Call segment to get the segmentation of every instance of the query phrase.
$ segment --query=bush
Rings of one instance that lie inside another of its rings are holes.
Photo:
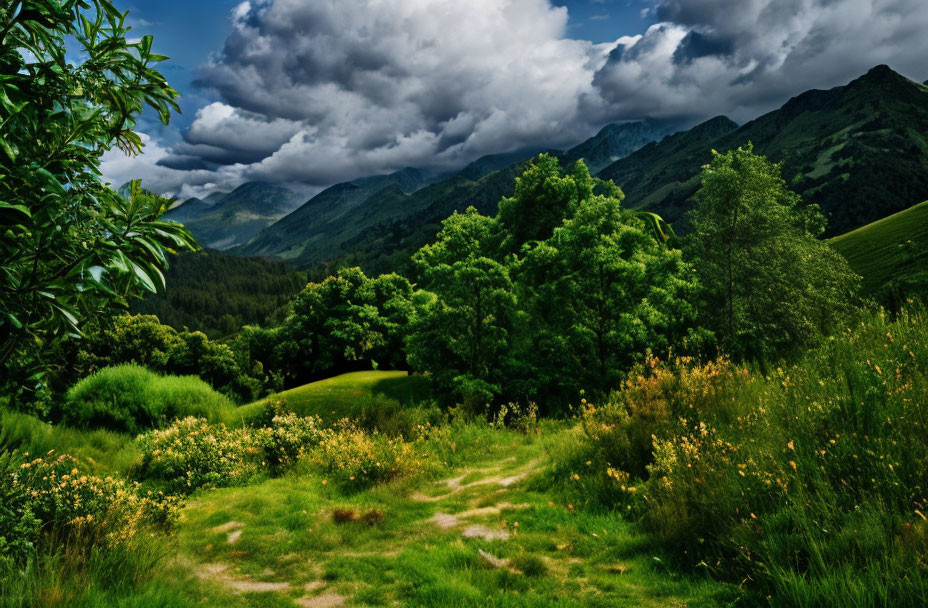
[[[223,424],[211,424],[206,420],[189,417],[179,421],[167,429],[149,432],[137,439],[143,457],[136,474],[139,478],[162,483],[169,491],[180,494],[188,494],[199,488],[242,485],[268,467],[273,473],[294,463],[322,439],[323,435],[318,418],[300,418],[290,413],[273,417],[269,427],[230,429]]]
[[[101,428],[135,434],[151,428],[162,427],[173,419],[188,416],[200,416],[216,422],[229,418],[234,411],[234,406],[228,398],[216,392],[199,378],[162,376],[136,365],[122,365],[103,369],[78,383],[68,391],[61,416],[64,423],[81,428]]]
[[[219,392],[239,402],[248,403],[267,391],[275,382],[266,377],[260,365],[247,366],[231,346],[210,339],[201,332],[179,331],[160,323],[157,317],[148,315],[125,316],[114,319],[112,326],[89,334],[74,357],[76,368],[85,373],[95,372],[107,366],[133,363],[163,374],[198,376]]]
[[[187,494],[202,487],[216,487],[240,485],[255,476],[259,470],[259,450],[248,441],[249,429],[230,430],[223,424],[214,425],[203,419],[188,417],[163,430],[155,430],[139,437],[138,442],[143,455],[137,474],[138,478],[163,482],[168,491],[179,494]]]
[[[392,439],[376,431],[371,433],[366,432],[347,420],[343,420],[333,428],[325,430],[319,443],[312,453],[312,459],[326,474],[345,486],[359,488],[390,480],[402,476],[412,476],[424,470],[424,464],[411,444],[398,439]]]
[[[896,319],[878,313],[803,357],[797,364],[765,373],[737,368],[723,361],[707,365],[655,365],[652,373],[627,385],[611,418],[592,408],[582,416],[588,431],[586,453],[609,454],[590,468],[583,479],[599,480],[596,485],[613,489],[596,493],[611,506],[632,512],[655,537],[693,563],[711,564],[718,574],[747,581],[759,597],[771,595],[790,605],[819,606],[874,605],[919,606],[928,604],[928,491],[924,473],[928,466],[928,420],[921,404],[928,402],[928,316],[922,311],[903,311]],[[651,454],[644,448],[646,431],[653,433]],[[633,473],[618,466],[623,453],[632,453],[624,463]],[[671,400],[661,387],[678,387]]]
[[[56,456],[50,453],[44,457],[23,461],[28,455],[0,455],[0,554],[13,564],[21,566],[34,557],[43,543],[52,549],[57,545],[68,545],[72,550],[84,551],[96,546],[112,548],[128,543],[150,526],[167,526],[176,518],[178,504],[175,499],[152,493],[141,496],[138,485],[109,477],[105,478],[81,474],[74,459],[68,455]]]

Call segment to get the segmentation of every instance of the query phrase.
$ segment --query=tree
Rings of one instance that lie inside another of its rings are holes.
[[[723,154],[715,152],[713,161],[703,169],[702,186],[694,198],[697,207],[688,216],[694,232],[687,238],[685,250],[700,279],[700,321],[717,333],[723,348],[734,356],[752,359],[767,359],[785,355],[788,351],[806,347],[831,330],[852,307],[859,279],[850,269],[845,259],[817,237],[824,231],[825,221],[816,205],[801,205],[799,196],[789,190],[780,175],[780,167],[753,153],[751,144]]]
[[[405,278],[392,274],[370,279],[358,268],[347,268],[319,283],[309,283],[291,303],[290,312],[279,328],[275,329],[277,339],[272,362],[262,361],[264,365],[283,372],[291,382],[303,382],[339,371],[369,366],[373,360],[387,367],[403,367],[405,363],[402,346],[403,338],[415,312],[412,303],[412,286]]]
[[[250,402],[271,388],[272,379],[265,378],[261,368],[248,365],[231,346],[211,340],[203,332],[179,331],[160,323],[157,317],[149,315],[124,315],[114,319],[106,329],[86,333],[86,337],[79,342],[80,348],[74,358],[76,371],[82,375],[91,374],[105,367],[125,363],[134,363],[164,374],[179,375],[197,375],[217,390],[239,402]]]
[[[542,153],[521,176],[517,178],[514,196],[500,199],[497,219],[505,232],[504,249],[509,252],[517,253],[525,243],[547,239],[566,217],[570,216],[582,200],[588,199],[592,194],[598,180],[592,178],[585,164],[581,161],[574,164],[568,175],[563,175],[557,157]]]
[[[412,257],[421,275],[421,285],[427,293],[421,294],[422,310],[407,339],[407,351],[410,362],[416,370],[431,372],[438,387],[470,405],[479,406],[490,402],[500,392],[511,341],[511,330],[516,309],[516,302],[508,267],[497,259],[499,224],[495,219],[482,216],[472,206],[463,213],[455,213],[444,221],[435,242],[422,248]]]
[[[682,340],[696,315],[688,301],[696,286],[695,274],[682,260],[680,252],[667,247],[641,215],[621,208],[623,193],[617,188],[609,188],[607,196],[586,193],[572,213],[547,239],[528,250],[518,266],[518,290],[530,327],[525,331],[519,359],[532,363],[536,383],[534,392],[556,403],[579,398],[580,389],[601,395],[620,385],[626,371],[650,350],[661,352]]]
[[[164,253],[172,248],[193,249],[193,239],[181,226],[158,219],[170,202],[145,191],[135,181],[117,193],[100,181],[100,156],[115,146],[130,154],[139,154],[143,143],[134,130],[135,118],[146,104],[155,109],[166,124],[178,95],[152,66],[167,58],[153,53],[150,35],[130,44],[125,16],[108,0],[25,0],[0,7],[0,233],[0,371],[0,385],[40,388],[44,372],[52,366],[52,352],[63,340],[79,336],[84,319],[103,316],[141,291],[154,291],[163,283]]]

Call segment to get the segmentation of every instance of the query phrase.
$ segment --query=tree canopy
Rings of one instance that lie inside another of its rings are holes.
[[[815,205],[801,206],[799,196],[789,190],[780,173],[780,167],[753,153],[752,145],[722,154],[715,152],[713,162],[703,169],[701,188],[694,197],[696,206],[689,217],[694,231],[687,238],[686,253],[697,272],[701,286],[699,302],[700,322],[716,333],[723,349],[734,356],[761,359],[779,357],[789,350],[803,348],[833,328],[849,312],[859,281],[843,257],[818,238],[824,230],[825,220]]]
[[[53,363],[49,355],[61,341],[79,335],[84,319],[106,315],[115,306],[125,306],[127,297],[162,287],[166,250],[195,248],[193,240],[180,225],[159,220],[171,202],[144,191],[136,181],[115,192],[100,179],[100,157],[115,146],[128,154],[140,153],[143,141],[135,131],[135,119],[146,105],[154,109],[165,123],[176,108],[176,93],[153,66],[167,58],[153,52],[150,35],[130,43],[126,18],[109,0],[26,0],[0,8],[0,230],[4,234],[0,242],[0,384],[32,389],[43,386],[43,374]]]

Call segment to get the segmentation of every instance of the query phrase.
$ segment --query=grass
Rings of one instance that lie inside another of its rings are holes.
[[[874,293],[893,281],[909,277],[916,279],[920,273],[922,286],[928,286],[926,271],[928,267],[928,201],[905,210],[830,240],[831,245],[846,257],[853,270],[862,276],[864,293]]]
[[[131,435],[106,430],[80,430],[61,425],[53,425],[45,423],[30,415],[0,409],[0,450],[17,450],[36,456],[42,456],[52,450],[60,454],[70,454],[86,465],[89,472],[100,475],[125,475],[141,455]]]
[[[563,436],[565,424],[545,424],[540,438],[490,428],[485,425],[461,425],[447,440],[456,442],[458,458],[448,475],[470,485],[453,492],[445,481],[400,481],[357,493],[343,493],[310,468],[298,469],[287,477],[245,487],[198,494],[185,509],[178,535],[179,559],[188,569],[158,577],[155,587],[173,590],[179,605],[220,606],[293,606],[297,599],[335,594],[345,597],[349,605],[458,606],[725,606],[735,595],[733,588],[696,577],[678,575],[664,565],[667,557],[654,552],[646,538],[615,514],[576,513],[563,502],[553,502],[545,488],[527,479],[505,487],[495,481],[540,470]],[[509,540],[464,539],[461,532],[472,524],[510,533]],[[333,513],[338,509],[362,514],[374,510],[383,513],[383,521],[370,526],[362,521],[336,522]],[[253,582],[286,583],[288,587],[259,593],[236,593],[234,586]],[[429,520],[437,513],[467,513],[458,525],[444,529]],[[508,562],[508,566],[494,568],[479,551]],[[503,505],[499,512],[486,508]]]
[[[342,418],[357,419],[367,418],[376,409],[405,407],[431,399],[430,383],[426,377],[410,375],[404,371],[363,371],[344,374],[289,390],[238,409],[236,414],[247,421],[259,415],[270,400],[284,400],[287,409],[301,416],[317,415],[327,422],[333,422]]]

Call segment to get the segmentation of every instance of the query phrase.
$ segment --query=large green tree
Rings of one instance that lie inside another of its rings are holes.
[[[142,290],[154,291],[163,283],[164,253],[172,247],[192,249],[193,240],[179,225],[159,220],[170,202],[144,191],[136,181],[117,193],[100,180],[100,156],[115,146],[129,154],[140,153],[143,142],[134,130],[135,119],[146,105],[155,109],[162,120],[168,122],[177,94],[153,66],[167,58],[153,53],[149,35],[130,43],[126,18],[109,0],[25,0],[4,3],[0,11],[0,234],[0,384],[18,389],[41,386],[42,374],[52,363],[50,354],[62,340],[79,335],[84,318],[104,316]]]
[[[510,350],[516,306],[516,301],[508,266],[499,260],[499,223],[496,219],[482,216],[472,206],[463,213],[456,213],[445,220],[435,242],[422,248],[413,258],[421,278],[420,285],[426,292],[419,317],[407,340],[407,350],[410,362],[415,369],[430,372],[441,389],[470,405],[479,406],[492,401],[501,391]]]
[[[627,370],[649,350],[663,352],[683,338],[696,317],[689,300],[696,287],[696,278],[677,250],[669,249],[653,229],[655,224],[635,212],[621,209],[623,194],[618,188],[603,187],[607,195],[595,195],[580,184],[574,190],[585,192],[549,238],[528,249],[518,264],[517,281],[520,302],[527,313],[519,351],[519,359],[532,365],[533,393],[550,401],[566,401],[579,398],[580,389],[602,394],[619,385]],[[571,176],[556,179],[560,182],[589,174],[574,167]]]
[[[282,372],[290,383],[299,383],[341,371],[371,366],[371,360],[384,367],[399,368],[405,366],[403,339],[415,314],[412,298],[412,287],[408,280],[395,274],[369,278],[358,268],[347,268],[319,283],[309,283],[291,303],[289,313],[280,326],[272,330],[275,339],[266,341],[255,328],[247,331],[251,356],[268,358],[260,363],[270,370]],[[273,352],[265,352],[269,343],[273,343]]]
[[[753,153],[752,145],[722,154],[715,152],[713,162],[703,169],[701,188],[694,197],[696,207],[688,217],[694,231],[687,237],[685,252],[697,272],[701,282],[700,321],[716,333],[723,348],[734,356],[755,359],[774,358],[809,345],[843,319],[852,305],[859,282],[843,257],[818,238],[824,232],[825,220],[815,205],[802,205],[799,196],[789,190],[781,176],[780,167]]]

